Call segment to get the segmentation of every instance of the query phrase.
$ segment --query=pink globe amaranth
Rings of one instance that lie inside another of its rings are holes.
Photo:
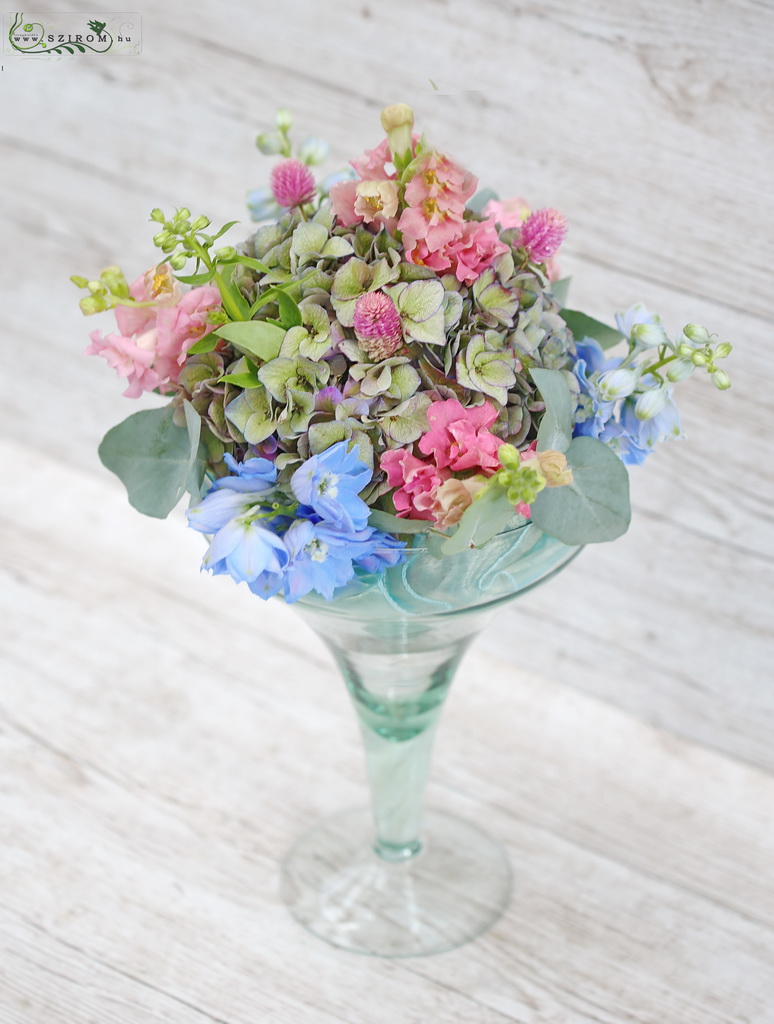
[[[554,256],[562,244],[567,233],[567,223],[565,218],[558,210],[551,208],[543,208],[532,213],[522,225],[520,235],[520,244],[527,252],[531,260],[537,263],[542,263]]]
[[[401,318],[392,299],[382,291],[373,291],[360,296],[356,302],[353,320],[354,329],[360,346],[372,360],[377,361],[387,358],[398,350],[403,342],[403,335]]]
[[[273,168],[270,178],[270,186],[277,202],[281,207],[293,208],[309,202],[315,196],[316,186],[314,176],[308,167],[298,159],[290,158],[282,161]]]

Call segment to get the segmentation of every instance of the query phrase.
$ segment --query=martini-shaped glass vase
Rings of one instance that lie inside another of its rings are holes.
[[[434,741],[444,703],[463,654],[500,606],[556,573],[581,550],[558,542],[527,523],[500,534],[484,547],[441,558],[431,538],[420,536],[402,564],[378,576],[362,576],[329,602],[310,594],[295,607],[329,647],[344,678],[361,726],[371,799],[370,808],[348,811],[324,820],[300,838],[282,864],[282,896],[292,915],[313,933],[336,946],[360,953],[390,957],[427,955],[456,947],[489,929],[508,905],[511,882],[510,864],[504,848],[477,825],[423,806]]]

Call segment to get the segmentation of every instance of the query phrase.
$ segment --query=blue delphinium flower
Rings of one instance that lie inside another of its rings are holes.
[[[276,512],[271,503],[275,494],[276,468],[268,460],[256,458],[240,464],[227,454],[224,459],[235,474],[218,479],[202,500],[187,511],[188,524],[198,531],[213,536],[202,566],[216,574],[227,573],[238,582],[243,581],[252,582],[265,573],[281,575],[289,558],[282,539],[263,521]]]
[[[284,211],[277,202],[271,189],[267,187],[252,189],[247,195],[246,203],[251,215],[251,219],[258,222],[269,220],[278,220]]]
[[[578,435],[599,437],[605,425],[614,413],[615,401],[600,391],[599,382],[602,375],[615,371],[621,364],[622,358],[607,359],[600,345],[594,340],[588,337],[576,344],[577,359],[573,368],[579,387],[580,393],[574,433]]]
[[[294,473],[291,479],[291,488],[298,501],[314,510],[323,520],[347,532],[362,530],[366,527],[370,509],[358,494],[371,480],[371,470],[360,460],[357,445],[348,451],[349,442],[345,440],[336,443],[321,453],[313,456],[301,465]]]
[[[357,565],[372,573],[379,573],[400,563],[405,555],[405,542],[393,536],[374,530],[367,542],[367,550],[355,559]]]

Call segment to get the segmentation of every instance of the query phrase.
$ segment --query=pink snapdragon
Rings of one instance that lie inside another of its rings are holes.
[[[405,190],[405,200],[408,205],[399,218],[398,229],[402,232],[407,259],[414,263],[418,242],[424,242],[427,253],[432,254],[461,236],[466,202],[474,194],[477,184],[477,178],[455,163],[447,156],[433,152],[428,154],[421,162],[416,174],[408,183]]]
[[[373,150],[366,150],[362,156],[351,161],[350,164],[354,169],[361,180],[395,179],[397,175],[395,168],[391,163],[392,157],[388,142],[385,137]]]
[[[175,305],[180,300],[182,291],[168,264],[162,264],[150,268],[137,278],[130,287],[130,296],[137,302],[154,302],[153,306],[136,307],[119,305],[115,309],[116,320],[120,333],[125,336],[130,336],[140,334],[155,325],[157,308]]]
[[[427,455],[433,455],[436,465],[458,471],[476,468],[490,476],[501,467],[496,453],[503,440],[490,432],[489,428],[497,418],[498,412],[488,401],[479,406],[464,407],[456,398],[431,403],[427,415],[430,428],[418,441],[419,450]]]
[[[380,466],[387,474],[389,486],[398,488],[392,496],[398,516],[434,521],[435,495],[440,485],[450,477],[450,470],[437,467],[433,463],[416,458],[408,449],[393,449],[385,452],[381,457]]]
[[[455,275],[460,282],[468,285],[472,284],[497,256],[509,251],[509,246],[500,240],[494,225],[488,221],[470,221],[464,223],[461,235],[444,248],[450,258]]]
[[[567,233],[567,220],[558,210],[551,208],[543,208],[532,213],[522,225],[519,238],[520,244],[527,252],[531,260],[536,263],[542,263],[555,256],[562,244]]]
[[[160,303],[151,307],[118,307],[115,313],[120,332],[103,335],[98,329],[90,333],[91,344],[86,348],[86,354],[102,356],[129,383],[124,393],[128,397],[138,397],[144,391],[167,390],[170,383],[175,384],[189,348],[217,326],[206,321],[207,312],[222,305],[218,288],[210,286],[195,288],[179,296],[179,285],[156,281]],[[153,291],[152,269],[134,284],[130,292],[139,301],[149,301],[147,295]],[[170,304],[172,297],[178,298],[174,304]]]
[[[316,185],[314,177],[309,168],[301,161],[295,158],[289,158],[282,161],[273,168],[270,177],[270,186],[278,204],[283,207],[292,208],[304,205],[312,200],[316,192]]]

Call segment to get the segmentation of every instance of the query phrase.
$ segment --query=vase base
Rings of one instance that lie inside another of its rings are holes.
[[[508,905],[511,889],[511,867],[505,849],[476,826],[454,816],[436,811],[426,811],[423,847],[417,855],[403,862],[389,862],[373,851],[373,821],[370,810],[364,809],[331,816],[304,834],[288,854],[282,866],[281,895],[293,917],[314,934],[337,947],[362,954],[386,957],[422,956],[450,950],[472,940],[492,926]]]

